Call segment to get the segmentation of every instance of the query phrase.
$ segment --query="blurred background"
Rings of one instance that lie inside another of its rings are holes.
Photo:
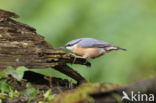
[[[38,33],[45,37],[46,40],[55,48],[62,46],[69,41],[75,39],[85,37],[90,37],[109,42],[114,45],[116,45],[127,49],[129,51],[117,51],[111,52],[94,60],[88,59],[92,64],[91,68],[79,65],[69,65],[76,70],[85,77],[88,81],[93,82],[108,82],[120,84],[124,84],[143,79],[153,76],[156,72],[156,5],[156,0],[0,0],[0,8],[14,12],[21,16],[16,20],[24,23],[36,28]],[[49,68],[36,71],[49,75],[56,76],[64,78],[68,78],[68,77],[54,70]]]

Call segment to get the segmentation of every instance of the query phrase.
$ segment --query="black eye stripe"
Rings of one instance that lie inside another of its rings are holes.
[[[67,46],[71,46],[71,44],[67,44],[69,45],[65,45]]]
[[[72,46],[72,44],[67,44],[66,47],[68,46]]]

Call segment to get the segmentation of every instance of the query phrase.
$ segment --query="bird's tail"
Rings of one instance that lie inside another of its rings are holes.
[[[126,49],[118,47],[119,46],[111,46],[104,48],[108,51],[117,50],[122,50],[126,51]]]
[[[117,50],[122,50],[126,51],[126,49],[124,48],[117,47],[116,46]]]

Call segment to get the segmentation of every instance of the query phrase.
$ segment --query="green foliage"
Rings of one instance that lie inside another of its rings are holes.
[[[1,71],[0,72],[0,79],[3,78],[5,78],[9,76],[5,73]]]
[[[17,68],[16,69],[12,67],[7,67],[9,68],[5,69],[5,73],[8,74],[10,74],[11,75],[19,81],[21,81],[24,75],[24,72],[30,70],[26,68],[27,67],[21,66]]]
[[[23,77],[24,71],[27,71],[28,69],[24,67],[20,67],[16,69],[15,69],[12,67],[8,67],[6,70],[0,73],[0,103],[3,101],[1,100],[3,100],[7,101],[12,100],[16,98],[21,98],[21,96],[25,97],[27,102],[29,103],[30,102],[33,100],[35,100],[37,96],[40,92],[37,88],[34,87],[31,83],[27,83],[26,88],[26,89],[20,92],[11,86],[9,82],[10,82],[8,78],[9,78],[8,75],[8,74],[11,75],[17,79],[17,82],[21,83],[19,82],[21,82]]]
[[[91,83],[87,83],[80,85],[78,88],[74,89],[69,90],[71,91],[61,92],[61,87],[60,90],[60,94],[56,94],[52,93],[52,90],[57,88],[49,88],[48,90],[44,90],[44,91],[38,89],[33,85],[31,83],[27,83],[26,86],[22,87],[26,89],[22,90],[18,90],[15,86],[17,85],[18,87],[21,86],[20,88],[24,85],[22,85],[22,80],[18,81],[17,79],[16,83],[14,81],[13,86],[12,88],[11,84],[12,85],[11,81],[15,79],[11,79],[10,76],[6,76],[8,74],[14,73],[14,76],[16,73],[16,76],[14,77],[20,77],[18,76],[19,74],[17,73],[23,73],[23,71],[27,70],[27,69],[23,67],[20,69],[24,69],[19,72],[19,70],[16,71],[14,68],[10,67],[9,67],[2,73],[6,74],[6,75],[2,75],[2,77],[0,77],[0,103],[4,101],[6,102],[10,102],[18,100],[20,100],[24,101],[28,103],[36,102],[41,103],[58,103],[59,100],[60,102],[61,103],[81,102],[82,101],[91,103],[95,100],[88,94],[95,93],[101,91],[105,91],[105,90],[114,88],[118,87],[116,85],[108,84],[94,83],[96,84]],[[20,78],[16,78],[18,79]],[[19,86],[18,84],[19,82]],[[116,95],[115,97],[117,97]],[[21,82],[21,85],[20,84]]]
[[[43,95],[43,97],[44,97],[42,101],[39,101],[39,103],[49,103],[49,101],[52,101],[54,99],[55,95],[54,93],[53,95],[51,89],[47,90]]]
[[[7,80],[6,79],[5,77],[4,79],[0,79],[0,92],[1,90],[0,95],[0,100],[5,99],[6,100],[10,100],[20,96],[19,92],[16,90],[15,90],[9,85]]]
[[[23,92],[22,90],[21,95],[25,96],[29,98],[28,101],[30,101],[36,98],[37,96],[38,93],[39,95],[39,90],[32,85],[31,83],[27,83],[27,84],[26,88],[27,87]]]
[[[9,93],[10,92],[10,88],[11,88],[5,79],[0,79],[0,89],[1,93]]]
[[[15,97],[19,97],[20,95],[20,93],[16,90],[10,89],[9,96],[10,99],[14,99]]]

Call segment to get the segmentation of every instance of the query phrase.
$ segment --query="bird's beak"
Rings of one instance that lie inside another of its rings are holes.
[[[66,49],[66,47],[64,46],[61,47],[57,49]]]

